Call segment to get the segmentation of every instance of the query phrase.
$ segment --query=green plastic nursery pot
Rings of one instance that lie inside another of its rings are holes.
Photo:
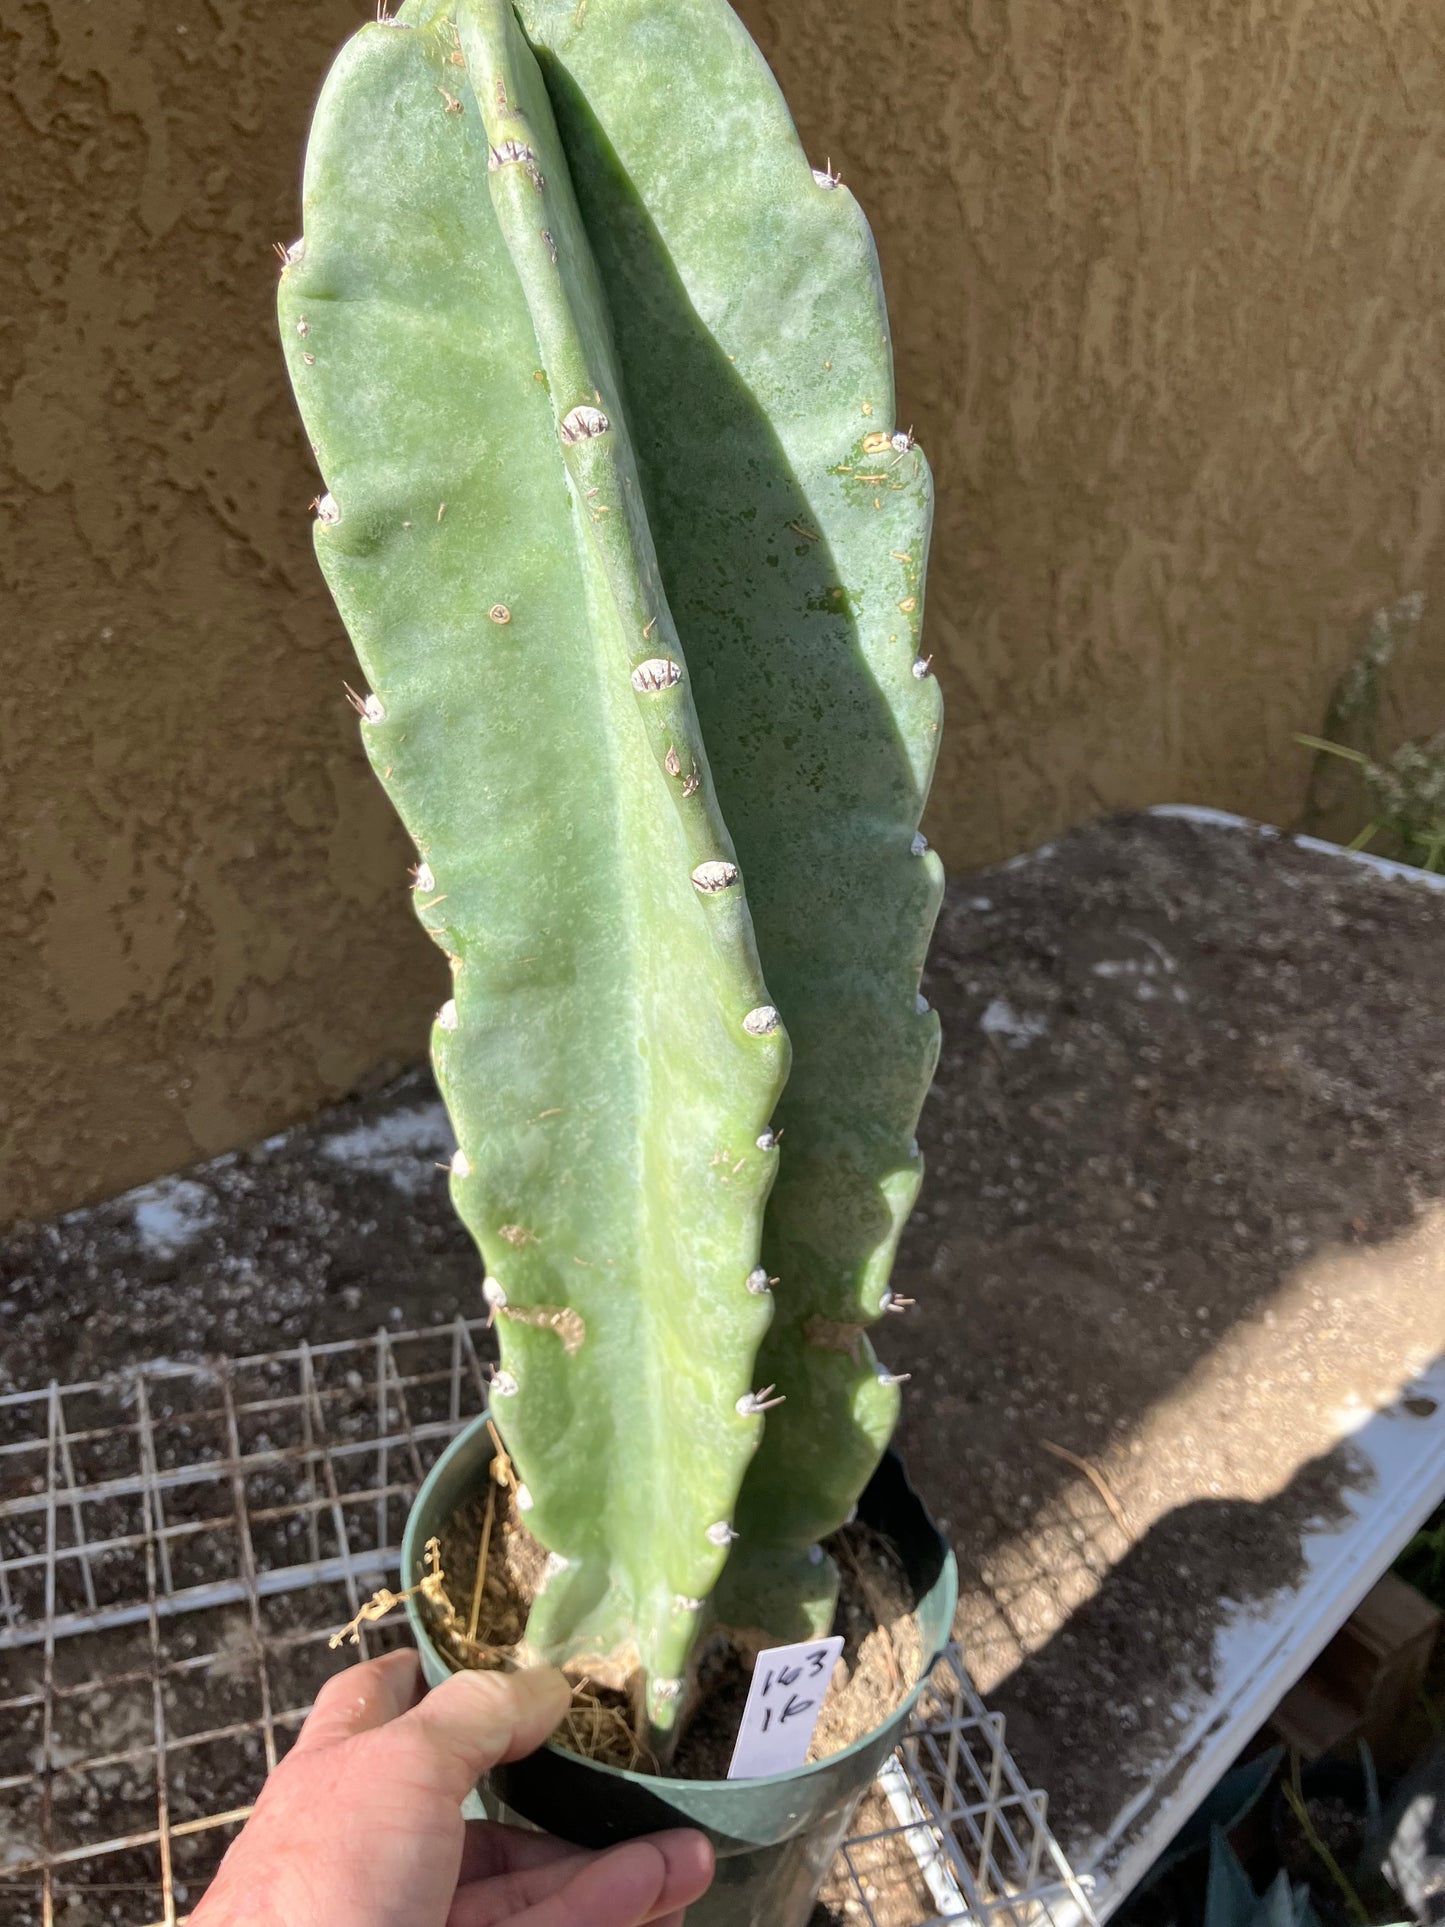
[[[667,1827],[692,1826],[706,1833],[717,1855],[717,1872],[710,1892],[688,1909],[688,1927],[804,1927],[862,1794],[896,1744],[949,1634],[957,1600],[955,1558],[906,1478],[900,1460],[889,1452],[859,1502],[859,1517],[893,1540],[914,1588],[926,1663],[919,1683],[888,1720],[842,1752],[791,1773],[750,1780],[687,1780],[637,1774],[587,1760],[553,1745],[495,1771],[483,1782],[483,1795],[557,1837],[594,1850]],[[458,1436],[427,1477],[409,1514],[402,1550],[403,1583],[410,1586],[423,1575],[423,1550],[466,1498],[483,1490],[492,1451],[484,1413]],[[429,1685],[440,1684],[453,1670],[432,1641],[416,1600],[406,1607]]]

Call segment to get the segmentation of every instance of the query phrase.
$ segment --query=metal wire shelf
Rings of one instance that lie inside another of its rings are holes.
[[[326,1638],[378,1587],[395,1579],[406,1509],[427,1470],[461,1424],[484,1405],[487,1375],[480,1321],[200,1363],[154,1363],[97,1380],[0,1396],[0,1913],[12,1927],[178,1927],[195,1905],[266,1774],[287,1749],[322,1681],[356,1655],[329,1651]],[[872,1927],[928,1927],[959,1918],[1024,1927],[1090,1921],[1089,1901],[1048,1829],[1045,1795],[1026,1784],[1006,1748],[1002,1721],[980,1703],[953,1648],[936,1671],[911,1730],[866,1800],[824,1895],[835,1918]],[[402,1642],[401,1627],[363,1628],[362,1657]]]

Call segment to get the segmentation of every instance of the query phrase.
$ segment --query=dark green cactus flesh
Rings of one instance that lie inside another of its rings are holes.
[[[815,1545],[847,1516],[893,1428],[899,1393],[867,1343],[922,1170],[911,1136],[937,1053],[937,1024],[916,993],[942,876],[916,831],[938,744],[939,695],[918,646],[931,501],[927,464],[895,422],[887,322],[867,224],[845,189],[809,168],[772,77],[724,0],[407,0],[395,21],[364,28],[339,55],[316,111],[305,167],[305,237],[283,271],[279,310],[293,383],[329,491],[318,505],[317,551],[371,687],[361,709],[367,751],[418,848],[417,910],[452,962],[455,990],[433,1030],[434,1065],[460,1141],[452,1192],[484,1255],[503,1350],[493,1405],[532,1501],[528,1523],[554,1556],[528,1630],[536,1649],[640,1686],[657,1743],[673,1728],[697,1636],[710,1615],[783,1640],[830,1619],[835,1576]]]

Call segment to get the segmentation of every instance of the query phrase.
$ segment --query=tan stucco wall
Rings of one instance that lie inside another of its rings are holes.
[[[931,642],[952,709],[931,829],[954,865],[1011,850],[1099,809],[1178,796],[1283,817],[1298,805],[1301,770],[1289,733],[1311,725],[1369,610],[1410,588],[1429,598],[1409,714],[1434,723],[1445,653],[1445,355],[1445,13],[1396,0],[746,0],[741,9],[777,66],[815,159],[840,166],[878,230],[896,328],[903,415],[933,454],[941,496],[930,599]],[[279,1126],[422,1045],[440,974],[405,905],[404,846],[362,764],[340,688],[349,656],[309,556],[311,473],[272,342],[270,242],[293,238],[299,146],[316,81],[359,9],[342,1],[20,0],[0,18],[0,153],[20,221],[8,229],[0,288],[0,1005],[0,1219],[76,1203]]]

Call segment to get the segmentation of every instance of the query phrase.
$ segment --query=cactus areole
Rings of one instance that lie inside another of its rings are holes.
[[[720,0],[409,0],[344,46],[319,97],[305,161],[303,238],[285,251],[278,310],[292,382],[322,474],[315,548],[367,680],[356,700],[366,751],[416,847],[414,905],[453,973],[431,1040],[436,1074],[457,1134],[452,1197],[482,1252],[502,1350],[492,1407],[525,1486],[528,1525],[553,1556],[527,1634],[536,1653],[632,1689],[659,1753],[687,1708],[690,1657],[715,1623],[789,1640],[828,1629],[838,1580],[818,1543],[847,1518],[893,1431],[900,1391],[868,1343],[922,1171],[913,1129],[938,1053],[937,1023],[917,989],[943,877],[917,828],[939,741],[940,699],[919,640],[932,491],[925,459],[896,420],[887,322],[872,237],[848,189],[809,165],[767,65]]]

